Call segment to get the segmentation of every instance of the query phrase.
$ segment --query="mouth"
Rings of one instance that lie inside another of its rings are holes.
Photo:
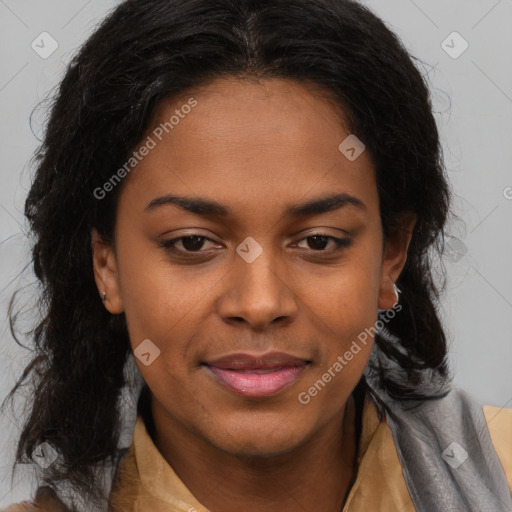
[[[295,357],[284,353],[272,352],[264,355],[234,354],[203,363],[202,364],[211,375],[226,388],[240,395],[247,397],[268,397],[278,394],[295,383],[306,368],[310,365],[311,361]]]

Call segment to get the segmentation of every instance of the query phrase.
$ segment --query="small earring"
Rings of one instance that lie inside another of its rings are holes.
[[[103,303],[105,301],[107,296],[106,297],[106,292],[103,292],[102,295],[102,299]]]
[[[399,293],[401,293],[401,290],[395,285],[397,284],[393,284],[394,291],[396,298],[396,302],[394,306],[396,306],[397,303],[398,305],[399,299]]]

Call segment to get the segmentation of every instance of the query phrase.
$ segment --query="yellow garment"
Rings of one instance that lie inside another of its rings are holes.
[[[175,473],[158,450],[147,432],[142,417],[137,417],[132,445],[121,461],[119,467],[111,497],[111,512],[209,512],[194,497]],[[405,482],[393,439],[392,433],[385,420],[379,421],[376,409],[370,398],[366,397],[363,410],[357,477],[349,493],[343,512],[360,512],[369,511],[390,512],[414,512],[415,510]],[[492,440],[507,477],[509,487],[512,494],[512,410],[489,406],[484,406],[484,412]],[[55,508],[45,506],[35,509],[33,505],[25,502],[10,507],[3,512],[55,512]],[[348,404],[347,414],[353,414],[354,405],[352,399]]]
[[[153,509],[162,512],[209,512],[194,497],[165,460],[156,447],[147,432],[142,418],[138,416],[132,445],[119,466],[119,472],[116,478],[116,487],[111,495],[112,512],[146,512]],[[367,396],[364,402],[357,477],[349,493],[343,512],[354,512],[370,510],[384,512],[414,512],[415,510],[403,476],[391,431],[384,419],[379,421],[377,411],[371,399]],[[496,407],[486,406],[484,411],[492,439],[507,476],[509,486],[512,494],[512,409],[501,409]],[[353,413],[353,399],[348,404],[351,409],[346,413]]]
[[[512,496],[512,409],[508,409],[490,406],[484,406],[483,409],[492,441],[506,475],[509,489]]]

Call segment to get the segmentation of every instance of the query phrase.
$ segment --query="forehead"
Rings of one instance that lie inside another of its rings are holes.
[[[263,208],[282,200],[282,205],[290,206],[293,202],[302,203],[309,197],[318,197],[337,192],[360,197],[366,204],[376,200],[374,168],[369,155],[365,150],[353,161],[339,148],[351,134],[340,109],[316,88],[281,79],[275,79],[257,82],[251,80],[219,79],[204,87],[192,90],[181,97],[161,102],[145,137],[151,137],[155,145],[138,165],[136,173],[129,177],[130,188],[147,199],[145,206],[157,197],[167,194],[208,197],[232,206],[231,211],[252,204]]]
[[[161,127],[173,117],[176,124],[171,130],[166,130],[163,136],[173,133],[176,143],[197,142],[214,143],[218,150],[223,151],[219,142],[223,142],[230,149],[241,149],[245,146],[267,152],[278,151],[288,147],[322,150],[327,145],[332,150],[333,141],[350,133],[343,111],[343,107],[332,99],[332,95],[314,85],[298,83],[294,81],[281,79],[256,80],[252,79],[219,78],[205,86],[196,88],[178,98],[171,100],[165,100],[161,103],[151,124],[151,129]],[[182,109],[189,110],[186,106],[192,96],[198,104],[188,114],[176,116]],[[183,129],[184,125],[188,126],[188,130]]]

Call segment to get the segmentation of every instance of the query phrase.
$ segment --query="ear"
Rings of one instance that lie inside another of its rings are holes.
[[[408,249],[417,217],[415,213],[406,211],[396,215],[397,226],[393,229],[385,243],[381,272],[381,280],[379,289],[378,304],[378,308],[383,310],[390,309],[395,305],[397,299],[395,293],[393,285],[397,280],[406,262]]]
[[[106,297],[104,304],[107,310],[113,314],[121,314],[124,310],[124,306],[122,302],[119,283],[119,278],[114,248],[111,243],[107,242],[98,234],[97,230],[93,228],[91,231],[91,245],[93,261],[94,276],[100,297],[105,293]]]

